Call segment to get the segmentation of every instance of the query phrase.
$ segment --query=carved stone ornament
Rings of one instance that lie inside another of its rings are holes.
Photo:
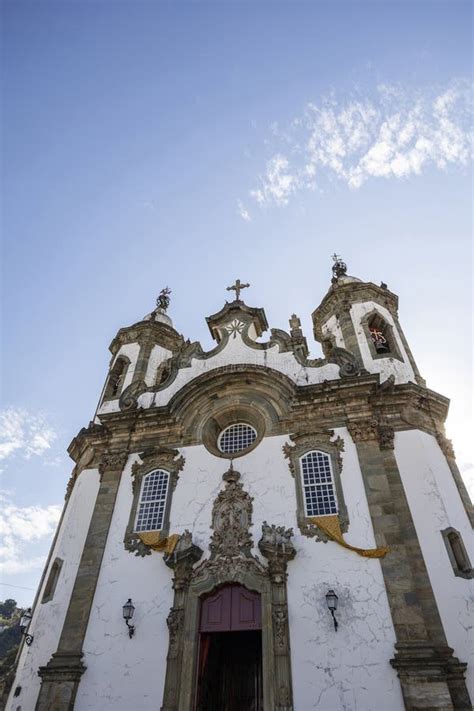
[[[273,614],[273,623],[275,638],[277,649],[282,649],[286,647],[287,643],[286,632],[288,619],[287,606],[280,605],[278,606],[274,606],[272,616]]]
[[[228,559],[236,557],[249,556],[252,546],[252,540],[248,529],[252,523],[252,498],[243,489],[243,484],[239,482],[240,473],[236,472],[232,467],[222,476],[227,485],[224,490],[220,492],[214,503],[212,515],[212,522],[213,534],[210,542],[211,560],[217,557]]]
[[[378,427],[379,443],[380,449],[394,449],[394,431],[393,427],[386,425],[381,425]]]
[[[119,407],[121,411],[131,410],[132,409],[137,409],[138,399],[140,395],[147,391],[148,388],[143,380],[138,380],[132,383],[121,393],[119,400]]]
[[[285,685],[281,685],[279,689],[278,700],[279,704],[279,708],[284,709],[289,708],[291,701],[289,689]]]
[[[362,367],[357,358],[349,351],[343,348],[333,346],[330,341],[326,341],[325,348],[328,362],[337,364],[340,368],[339,373],[341,378],[366,374],[369,372]]]
[[[203,553],[202,549],[193,543],[191,531],[185,530],[174,549],[173,553],[164,553],[164,560],[166,565],[174,570],[173,587],[176,591],[186,588],[192,576],[194,564],[200,559]]]
[[[177,449],[161,447],[147,449],[140,454],[141,463],[135,462],[131,468],[133,500],[129,520],[124,538],[124,545],[127,550],[141,557],[151,554],[152,549],[140,539],[134,530],[143,477],[155,469],[163,469],[169,473],[169,490],[161,534],[166,537],[169,524],[169,512],[171,496],[176,486],[179,476],[179,472],[183,469],[185,461]]]
[[[258,543],[258,547],[263,556],[268,559],[268,569],[272,582],[279,584],[283,583],[286,579],[287,563],[294,558],[296,553],[291,539],[293,535],[293,529],[286,529],[282,526],[268,525],[265,520],[262,525],[262,537]]]
[[[121,472],[126,464],[128,457],[128,452],[124,451],[110,451],[102,455],[99,465],[99,472],[101,476],[108,470]]]
[[[171,608],[170,612],[167,618],[167,623],[169,631],[169,649],[168,654],[169,658],[177,656],[179,635],[183,624],[184,613],[183,609],[179,609]]]
[[[350,422],[349,422],[347,426],[350,434],[355,443],[378,440],[379,438],[379,431],[378,420],[375,418],[371,418]]]
[[[455,458],[455,454],[453,446],[452,441],[446,438],[444,434],[438,432],[436,435],[436,439],[442,451],[447,458]]]

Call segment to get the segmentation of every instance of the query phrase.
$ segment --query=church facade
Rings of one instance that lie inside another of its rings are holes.
[[[336,257],[330,289],[312,315],[315,339],[322,345],[323,358],[310,359],[298,316],[291,316],[289,332],[271,328],[269,340],[261,339],[268,327],[264,310],[244,303],[239,279],[232,288],[236,298],[206,320],[216,345],[208,352],[179,335],[168,316],[169,290],[163,290],[152,313],[134,325],[120,329],[111,344],[110,367],[95,419],[75,437],[68,451],[76,464],[68,485],[66,502],[35,602],[7,706],[8,711],[417,711],[468,711],[474,694],[474,652],[471,629],[473,511],[444,428],[449,400],[426,387],[398,320],[398,297],[387,288],[349,276],[345,264]]]

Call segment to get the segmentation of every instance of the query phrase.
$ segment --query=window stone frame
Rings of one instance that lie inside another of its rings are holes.
[[[336,514],[339,518],[341,532],[346,533],[349,527],[349,518],[343,492],[341,475],[342,471],[342,457],[341,453],[344,449],[344,440],[339,436],[333,441],[334,430],[329,430],[299,435],[291,435],[290,439],[294,444],[286,443],[283,447],[283,452],[288,461],[290,471],[295,481],[297,510],[296,516],[299,529],[302,534],[308,537],[314,537],[319,541],[328,542],[328,536],[313,523],[306,514],[302,477],[301,458],[312,451],[320,451],[330,457],[332,475],[338,510]]]
[[[140,453],[141,463],[135,462],[132,467],[132,480],[131,484],[133,497],[129,518],[124,537],[124,548],[138,556],[150,555],[153,550],[140,539],[139,533],[135,531],[135,525],[144,476],[158,469],[165,471],[169,474],[168,486],[162,526],[160,533],[163,538],[169,536],[170,513],[172,498],[179,476],[179,472],[183,469],[185,460],[177,449],[156,448]]]
[[[257,447],[267,433],[267,429],[265,417],[256,407],[252,407],[244,403],[230,401],[227,406],[212,414],[206,419],[202,431],[202,443],[210,453],[222,459],[231,460],[247,455]],[[228,427],[241,423],[249,425],[256,431],[256,439],[246,448],[232,453],[224,452],[219,448],[219,441],[222,434]]]
[[[104,390],[104,394],[102,399],[102,403],[119,399],[124,391],[123,386],[128,372],[130,368],[131,362],[130,358],[124,354],[119,353],[109,370]],[[111,384],[110,380],[119,362],[123,362],[125,365],[122,373],[120,386],[115,394],[109,394],[110,383]]]
[[[404,362],[404,358],[403,358],[399,348],[395,334],[395,329],[380,312],[374,308],[361,319],[361,325],[364,331],[370,352],[371,358],[375,360],[383,358],[392,358]],[[369,323],[375,316],[384,323],[384,329],[387,334],[388,342],[390,346],[390,350],[385,353],[378,353],[373,342],[370,332]]]
[[[468,553],[466,549],[461,535],[459,531],[452,527],[448,527],[441,531],[448,555],[450,561],[455,575],[466,579],[470,579],[474,578],[474,571]],[[468,564],[468,567],[465,571],[460,568],[451,544],[449,536],[455,534],[462,550],[462,552]]]
[[[45,587],[41,601],[41,604],[47,603],[53,599],[63,564],[64,560],[58,557],[56,557],[53,562],[50,569]]]

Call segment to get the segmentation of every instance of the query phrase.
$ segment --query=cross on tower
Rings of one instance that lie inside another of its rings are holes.
[[[245,288],[249,287],[250,285],[249,283],[243,284],[239,281],[241,280],[237,278],[235,284],[226,288],[227,291],[234,290],[236,293],[235,300],[239,301],[240,299],[240,291]]]

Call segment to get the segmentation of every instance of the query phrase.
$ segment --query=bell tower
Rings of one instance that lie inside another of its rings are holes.
[[[415,382],[420,385],[426,385],[420,374],[398,319],[398,297],[382,282],[379,287],[370,282],[364,282],[353,276],[347,275],[347,267],[342,258],[334,253],[333,276],[331,286],[321,303],[312,315],[315,339],[321,343],[326,356],[335,348],[343,348],[351,353],[356,359],[361,367],[371,374],[380,373],[382,380],[392,377],[395,383]]]
[[[172,359],[184,344],[184,338],[174,329],[172,321],[166,312],[169,306],[171,290],[165,286],[156,301],[156,308],[140,321],[128,327],[121,328],[113,340],[109,348],[112,354],[109,370],[96,415],[126,410],[134,407],[139,396],[165,382],[170,373]]]

